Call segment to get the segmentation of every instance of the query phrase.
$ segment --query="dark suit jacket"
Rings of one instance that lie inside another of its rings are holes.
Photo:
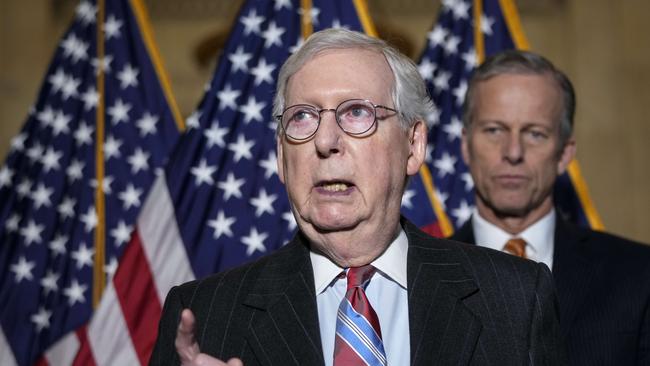
[[[650,365],[650,247],[608,234],[580,228],[558,219],[554,239],[553,273],[560,307],[560,325],[566,341],[570,365],[646,365]],[[467,243],[476,243],[470,220],[450,238]]]
[[[403,226],[409,241],[407,278],[408,286],[411,365],[565,365],[565,353],[556,316],[556,300],[550,272],[545,266],[488,249],[430,237],[405,220]],[[178,364],[174,343],[181,308],[190,307],[197,318],[196,337],[202,351],[222,359],[239,356],[246,365],[324,365],[324,357],[321,344],[313,276],[307,240],[299,234],[286,246],[254,263],[173,288],[167,296],[150,365],[165,365]]]

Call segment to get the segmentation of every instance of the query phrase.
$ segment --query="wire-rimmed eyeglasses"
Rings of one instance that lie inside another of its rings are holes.
[[[376,105],[369,100],[357,99],[352,99],[341,102],[335,109],[327,108],[319,109],[311,105],[303,104],[294,105],[286,108],[281,115],[276,115],[286,136],[294,140],[301,141],[311,138],[316,132],[320,126],[321,116],[323,112],[331,111],[335,113],[335,118],[339,126],[343,131],[352,136],[361,136],[367,133],[376,125],[377,118],[377,108],[379,108],[393,112],[398,113],[396,109],[380,105]],[[380,119],[384,118],[389,116],[381,116]]]

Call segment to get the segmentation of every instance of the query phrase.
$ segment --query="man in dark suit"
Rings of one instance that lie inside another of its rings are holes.
[[[216,359],[230,359],[228,365],[409,365],[523,365],[563,365],[565,357],[556,316],[556,302],[550,272],[546,266],[487,249],[429,237],[400,216],[400,204],[408,176],[417,173],[425,157],[427,135],[424,117],[432,107],[423,82],[414,63],[384,42],[356,32],[334,29],[315,33],[289,58],[280,71],[274,111],[278,118],[278,174],[285,185],[300,230],[288,245],[254,263],[173,288],[167,296],[151,364],[224,365]]]
[[[542,56],[522,51],[508,51],[489,58],[475,72],[470,80],[464,108],[463,156],[469,167],[475,185],[476,209],[471,219],[453,235],[452,239],[505,251],[544,263],[552,269],[559,298],[561,330],[567,345],[570,365],[650,365],[650,248],[609,234],[576,227],[565,221],[554,209],[552,191],[556,177],[564,172],[575,153],[575,142],[572,132],[575,98],[572,86],[567,77]]]

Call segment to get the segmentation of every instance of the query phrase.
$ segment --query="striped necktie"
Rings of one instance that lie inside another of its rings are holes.
[[[334,366],[371,365],[387,365],[378,318],[367,298],[364,290],[376,269],[370,265],[361,267],[349,268],[347,272],[347,292],[339,307],[337,315],[336,334],[334,353]]]

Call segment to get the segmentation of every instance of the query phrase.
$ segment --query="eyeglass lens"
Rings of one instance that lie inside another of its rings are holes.
[[[336,120],[340,127],[347,133],[353,135],[358,135],[368,131],[375,124],[376,111],[375,106],[367,100],[355,99],[342,102],[335,110],[329,109],[318,109],[309,105],[297,105],[287,108],[282,115],[282,125],[286,134],[290,137],[296,139],[305,139],[313,135],[318,128],[322,114],[331,111],[335,112]]]

